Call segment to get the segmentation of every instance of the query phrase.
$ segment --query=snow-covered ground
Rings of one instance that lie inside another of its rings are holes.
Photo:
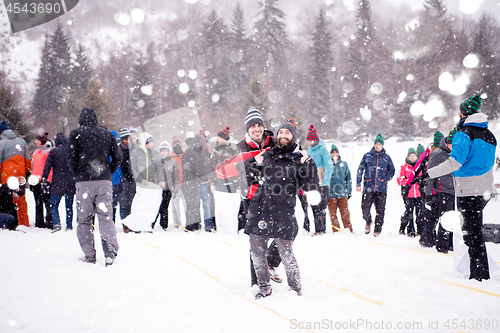
[[[394,178],[389,185],[385,223],[381,236],[365,235],[360,206],[361,196],[355,191],[349,202],[354,234],[339,232],[334,235],[329,227],[325,236],[313,237],[302,229],[293,245],[301,272],[304,296],[300,297],[288,290],[283,267],[277,268],[285,283],[274,284],[272,297],[255,301],[256,287],[250,288],[248,235],[233,236],[202,232],[188,233],[171,227],[166,233],[157,226],[153,234],[125,234],[117,221],[120,250],[114,265],[105,268],[100,239],[96,237],[98,260],[96,266],[77,260],[83,256],[74,231],[53,233],[49,231],[30,227],[28,233],[0,231],[0,332],[216,332],[384,332],[498,332],[500,328],[500,273],[495,271],[489,281],[478,282],[453,271],[453,253],[446,255],[419,246],[418,239],[398,235],[403,205],[398,186]],[[350,143],[338,148],[354,175],[361,157],[372,146]],[[398,170],[410,146],[416,148],[417,142],[397,143],[388,138],[385,147]],[[489,203],[485,209],[485,223],[499,223],[500,199]],[[487,243],[488,253],[496,262],[500,263],[500,244]],[[32,225],[34,221],[33,195],[29,191],[27,195]],[[298,219],[301,226],[302,214],[298,210]],[[64,221],[64,213],[61,206],[61,216]]]

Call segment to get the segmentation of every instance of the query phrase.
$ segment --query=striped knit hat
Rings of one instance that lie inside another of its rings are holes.
[[[451,144],[452,142],[452,140],[454,136],[457,132],[457,131],[456,127],[451,130],[446,138],[446,142],[447,144]]]
[[[265,127],[264,119],[263,119],[259,110],[254,107],[250,107],[250,109],[248,110],[245,122],[245,127],[247,132],[250,127],[255,124],[259,124]]]
[[[0,121],[0,134],[4,132],[6,130],[10,129],[8,125],[5,121],[4,119],[1,123]]]
[[[425,147],[421,144],[419,143],[416,150],[417,155],[419,158],[421,154],[425,152]]]
[[[317,130],[315,129],[313,125],[310,125],[306,140],[320,141],[319,140],[319,138],[317,134]]]
[[[35,139],[38,139],[41,143],[43,146],[48,140],[48,134],[46,131],[45,133],[37,135]]]
[[[441,139],[445,137],[444,136],[441,132],[437,131],[434,134],[433,148],[434,147],[438,147]]]
[[[131,126],[128,128],[131,134],[132,133],[135,132],[133,133],[138,133],[138,130],[133,126]]]
[[[180,137],[174,136],[173,135],[172,142],[172,147],[176,146],[177,144],[181,145],[182,143],[180,139],[178,138]]]
[[[285,128],[289,130],[292,134],[295,141],[297,138],[297,126],[294,119],[291,118],[284,121],[278,129],[278,133],[280,129]]]
[[[481,112],[482,100],[480,95],[475,95],[477,96],[474,96],[464,100],[460,105],[460,110],[463,115],[471,115],[475,113]]]
[[[165,150],[170,151],[170,147],[167,141],[162,141],[160,144],[159,150],[162,151],[160,150]]]
[[[125,139],[131,136],[131,132],[127,129],[128,128],[124,126],[121,130],[120,133],[120,137],[121,139]]]
[[[381,133],[378,133],[374,141],[374,146],[377,143],[382,143],[380,144],[384,145],[384,139]]]
[[[217,133],[218,136],[227,141],[230,139],[230,128],[228,125],[227,127],[221,130]]]

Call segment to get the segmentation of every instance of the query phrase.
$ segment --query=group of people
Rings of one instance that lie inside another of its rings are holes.
[[[348,165],[341,159],[338,147],[333,145],[328,149],[312,124],[307,131],[307,153],[298,143],[298,128],[294,119],[287,119],[279,127],[275,136],[267,129],[259,110],[251,107],[245,119],[246,136],[239,143],[231,142],[230,127],[225,127],[218,132],[215,143],[211,146],[203,133],[186,133],[186,151],[178,137],[160,143],[159,151],[155,150],[153,136],[146,132],[139,133],[134,127],[123,127],[119,134],[98,125],[95,111],[86,107],[81,111],[78,128],[71,131],[67,140],[64,133],[57,133],[54,148],[48,146],[47,133],[35,137],[36,149],[30,157],[24,141],[16,136],[5,122],[0,123],[1,184],[0,224],[7,229],[23,223],[26,182],[21,179],[31,173],[28,183],[35,197],[36,211],[36,227],[50,227],[55,232],[61,230],[58,207],[63,195],[66,199],[66,230],[72,229],[72,197],[77,196],[77,235],[87,263],[96,263],[93,231],[95,215],[99,218],[99,230],[107,265],[112,265],[119,249],[116,237],[115,216],[119,203],[121,220],[130,215],[137,184],[155,183],[162,188],[162,203],[157,209],[161,227],[166,230],[169,225],[168,207],[172,201],[173,225],[181,226],[181,203],[185,204],[185,229],[235,233],[242,230],[250,236],[250,255],[252,283],[259,286],[258,299],[272,294],[270,280],[282,282],[275,269],[283,261],[290,289],[302,295],[299,268],[293,252],[293,242],[299,230],[295,215],[295,201],[297,195],[305,212],[304,227],[309,232],[308,196],[314,217],[315,236],[325,234],[327,214],[330,218],[333,233],[341,230],[337,210],[346,231],[353,232],[348,205],[352,192],[351,174]],[[491,188],[496,141],[487,128],[486,117],[480,112],[481,98],[477,96],[464,101],[460,106],[461,123],[445,137],[436,131],[433,144],[425,151],[422,146],[410,149],[397,177],[406,209],[401,219],[400,234],[419,235],[422,246],[435,246],[443,253],[451,249],[451,234],[440,227],[436,238],[435,230],[438,219],[446,211],[454,209],[455,195],[464,219],[464,235],[471,259],[471,277],[479,280],[489,278],[487,259],[481,232],[483,193]],[[356,190],[363,193],[361,205],[367,235],[372,229],[371,206],[376,206],[373,235],[378,237],[382,231],[387,194],[387,183],[395,176],[395,166],[384,148],[384,139],[379,132],[371,150],[363,156],[356,174]],[[13,176],[21,180],[16,188],[9,188],[7,179]],[[413,222],[414,211],[416,215],[416,231]],[[124,225],[124,232],[134,231]]]

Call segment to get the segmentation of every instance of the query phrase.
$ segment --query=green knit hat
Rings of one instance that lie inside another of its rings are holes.
[[[449,133],[446,139],[446,143],[449,144],[453,143],[452,142],[452,140],[454,136],[457,132],[457,131],[456,127],[452,129]]]
[[[414,154],[417,155],[416,150],[413,148],[409,148],[407,154],[407,158],[410,154]]]
[[[441,132],[437,131],[434,134],[433,148],[434,147],[438,147],[441,139],[445,137],[444,136]]]
[[[416,151],[418,157],[425,152],[425,148],[422,144],[418,144]]]
[[[332,144],[330,152],[331,153],[334,151],[340,152],[339,151],[336,145],[334,144]]]
[[[374,142],[375,145],[378,142],[382,144],[383,146],[384,144],[384,139],[382,135],[380,134],[382,133],[378,133]]]
[[[464,100],[460,105],[460,110],[463,115],[471,115],[475,113],[481,112],[482,100],[480,95],[475,95],[477,96],[474,96]]]

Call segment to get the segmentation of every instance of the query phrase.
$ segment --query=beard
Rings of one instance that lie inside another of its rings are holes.
[[[278,138],[277,143],[276,141],[276,146],[281,149],[288,148],[290,148],[293,143],[293,140],[285,138]]]

